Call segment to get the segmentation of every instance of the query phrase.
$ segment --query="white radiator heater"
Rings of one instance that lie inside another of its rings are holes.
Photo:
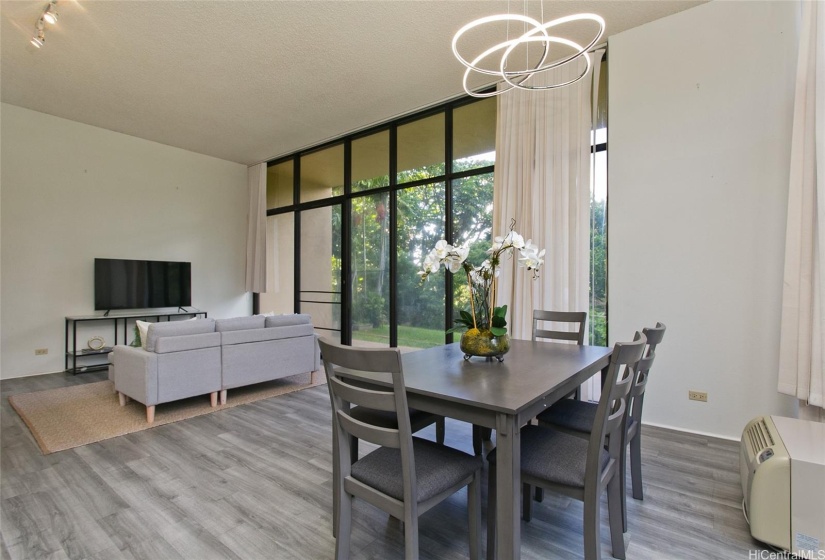
[[[744,510],[753,538],[796,554],[803,558],[822,558],[825,550],[825,424],[775,416],[757,417],[747,425],[742,435],[740,451],[740,471],[744,500]]]

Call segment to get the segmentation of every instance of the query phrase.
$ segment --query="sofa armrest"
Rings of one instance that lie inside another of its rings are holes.
[[[155,352],[159,354],[187,351],[220,346],[221,342],[221,333],[214,332],[210,333],[176,336],[162,337],[157,339],[155,343]]]
[[[158,386],[157,372],[158,366],[157,355],[142,349],[128,346],[119,345],[114,348],[113,357],[115,390],[120,392],[148,406],[157,404]]]

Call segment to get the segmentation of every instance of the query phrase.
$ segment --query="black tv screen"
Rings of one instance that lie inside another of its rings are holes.
[[[95,310],[130,309],[173,307],[182,307],[191,306],[191,262],[179,262],[110,259],[95,258]]]

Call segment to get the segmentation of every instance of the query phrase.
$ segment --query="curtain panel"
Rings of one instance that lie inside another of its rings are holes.
[[[795,396],[801,403],[800,417],[825,421],[825,335],[825,313],[823,309],[825,249],[825,189],[823,183],[825,168],[825,83],[825,24],[825,10],[820,2],[802,2],[802,11],[793,122],[782,309],[778,387],[779,392]]]
[[[248,198],[249,202],[246,261],[246,290],[257,293],[264,293],[266,289],[267,252],[266,221],[266,164],[262,163],[248,168]]]
[[[575,84],[557,89],[541,91],[512,90],[498,97],[493,233],[496,237],[506,235],[514,219],[516,231],[546,251],[545,263],[537,280],[525,269],[518,270],[517,259],[502,263],[497,305],[507,304],[509,329],[512,337],[527,339],[532,335],[532,309],[564,311],[588,311],[589,306],[591,137],[593,114],[594,79],[598,80],[603,49],[592,55],[594,65],[590,75]],[[570,80],[584,67],[568,64],[560,68],[533,76],[531,83],[544,84]],[[598,395],[584,386],[582,398],[594,398]]]

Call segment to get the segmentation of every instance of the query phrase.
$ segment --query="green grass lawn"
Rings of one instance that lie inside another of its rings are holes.
[[[445,334],[443,330],[404,326],[398,326],[398,342],[399,346],[406,346],[420,348],[427,348],[444,344],[445,342]],[[357,340],[380,343],[389,345],[389,326],[382,326],[375,328],[353,331],[352,336],[354,340]]]

